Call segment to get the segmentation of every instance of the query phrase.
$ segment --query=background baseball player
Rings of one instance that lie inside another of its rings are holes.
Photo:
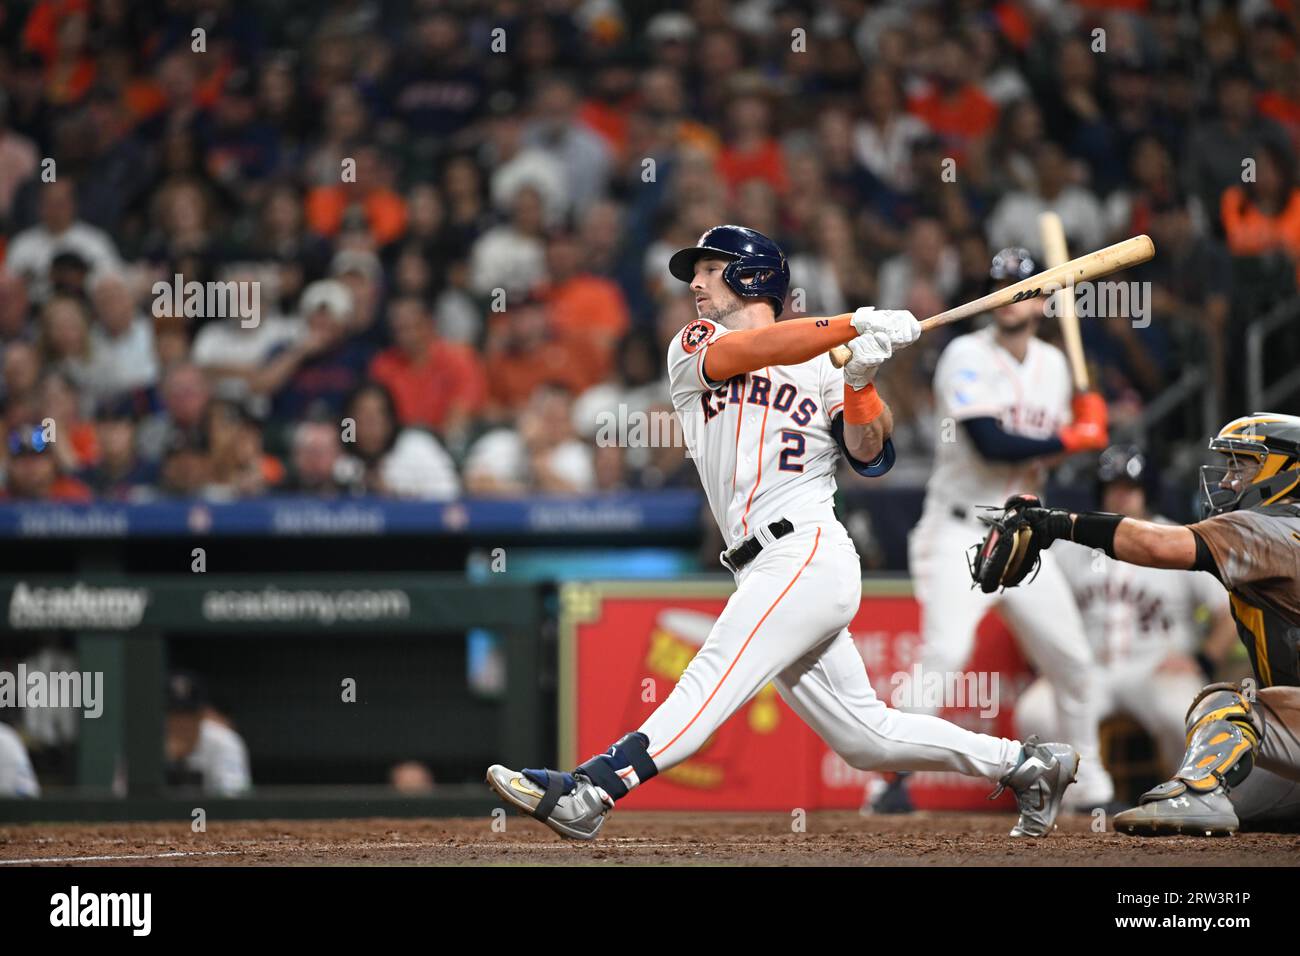
[[[1185,714],[1187,705],[1203,684],[1203,666],[1212,671],[1236,640],[1225,591],[1210,573],[1188,574],[1118,562],[1097,551],[1064,547],[1053,552],[1072,589],[1088,639],[1098,663],[1097,706],[1101,719],[1122,711],[1138,722],[1155,740],[1168,773],[1177,767],[1185,748]],[[1150,515],[1147,490],[1156,486],[1147,456],[1134,445],[1116,445],[1103,452],[1097,469],[1101,510],[1169,525],[1168,520]],[[1058,734],[1053,688],[1040,676],[1016,701],[1016,728],[1022,733]]]
[[[1229,590],[1233,618],[1254,668],[1254,678],[1240,684],[1215,682],[1194,695],[1186,717],[1186,751],[1173,778],[1143,795],[1138,807],[1119,813],[1113,823],[1117,830],[1137,834],[1193,833],[1210,835],[1232,833],[1244,822],[1257,827],[1300,821],[1300,593],[1300,417],[1259,412],[1230,422],[1208,443],[1223,463],[1202,466],[1202,489],[1210,517],[1192,525],[1166,525],[1108,513],[1074,513],[1041,507],[1034,497],[1013,496],[982,547],[972,573],[983,586],[998,584],[1014,589],[1043,549],[1057,540],[1071,541],[1125,562],[1149,567],[1210,572]]]
[[[893,711],[878,699],[847,628],[861,601],[860,563],[855,547],[832,511],[835,465],[842,454],[861,475],[880,475],[892,466],[891,417],[872,384],[876,370],[893,352],[916,341],[921,329],[911,313],[860,309],[852,315],[775,321],[783,309],[789,275],[784,255],[770,239],[744,227],[720,226],[703,233],[696,246],[676,252],[670,263],[671,274],[690,284],[699,317],[685,326],[668,351],[672,397],[709,503],[729,549],[720,558],[735,575],[738,588],[672,692],[641,727],[569,773],[491,766],[487,782],[501,797],[567,837],[594,838],[615,801],[696,751],[737,709],[772,680],[790,707],[854,768],[940,769],[990,778],[1016,792],[1022,813],[1012,835],[1048,834],[1079,759],[1069,745],[1020,742],[973,733],[936,717]],[[838,344],[849,344],[854,358],[839,372],[824,353]]]
[[[1043,302],[1033,298],[995,311],[991,325],[950,341],[938,361],[934,385],[938,430],[934,470],[927,484],[923,516],[909,538],[909,566],[922,614],[922,674],[958,672],[969,658],[979,622],[996,603],[1034,668],[1053,686],[1057,728],[1082,756],[1078,782],[1067,797],[1067,805],[1093,807],[1113,800],[1113,786],[1098,757],[1096,706],[1091,694],[1092,658],[1068,583],[1055,564],[1047,559],[1033,584],[999,596],[972,591],[965,553],[984,533],[977,506],[1001,503],[1012,490],[1042,488],[1049,465],[1063,453],[1103,449],[1108,441],[1106,407],[1098,393],[1084,393],[1073,397],[1068,363],[1062,351],[1035,336],[1043,313]],[[1024,279],[1039,271],[1026,249],[1014,248],[1000,251],[993,259],[990,276],[999,285]],[[900,779],[881,799],[884,809],[906,810]]]

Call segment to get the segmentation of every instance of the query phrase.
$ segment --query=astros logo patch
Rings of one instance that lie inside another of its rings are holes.
[[[696,351],[699,347],[707,342],[714,332],[714,324],[704,320],[696,320],[687,325],[683,330],[681,339],[683,348],[688,354]]]

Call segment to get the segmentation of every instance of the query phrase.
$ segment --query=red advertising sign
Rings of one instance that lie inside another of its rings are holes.
[[[668,694],[706,637],[732,590],[723,582],[657,584],[612,582],[564,586],[561,618],[560,750],[563,766],[570,767],[638,727]],[[770,684],[757,693],[691,757],[628,796],[626,806],[644,809],[738,810],[856,809],[878,775],[849,768],[782,700]],[[905,675],[914,675],[919,642],[919,608],[906,581],[869,582],[850,630],[881,700],[898,702]],[[941,708],[940,715],[974,731],[1014,737],[1012,717],[1016,697],[1032,677],[1010,633],[993,613],[981,623],[972,657],[963,669],[979,686],[967,684],[967,706]],[[984,799],[992,787],[986,780],[941,773],[917,773],[909,790],[918,809],[970,810],[1009,806],[1009,794],[993,805]]]

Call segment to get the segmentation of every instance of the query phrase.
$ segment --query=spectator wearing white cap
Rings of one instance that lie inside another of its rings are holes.
[[[338,280],[320,280],[307,286],[300,300],[301,330],[297,339],[277,346],[265,363],[249,380],[254,393],[272,398],[275,419],[295,420],[313,414],[334,415],[340,412],[346,396],[361,383],[371,350],[351,332],[354,300],[348,287]]]

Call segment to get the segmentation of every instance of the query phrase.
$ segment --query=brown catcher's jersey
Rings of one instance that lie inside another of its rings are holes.
[[[1240,636],[1247,649],[1260,686],[1300,686],[1300,504],[1278,504],[1214,516],[1189,527],[1204,541],[1216,563],[1221,581],[1229,591],[1232,611]]]

